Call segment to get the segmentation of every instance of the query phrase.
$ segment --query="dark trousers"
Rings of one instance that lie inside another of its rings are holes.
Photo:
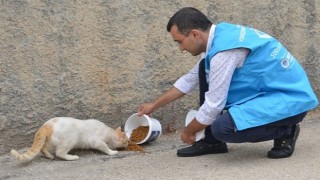
[[[231,114],[227,111],[219,117],[209,126],[205,130],[205,141],[209,143],[226,142],[234,143],[253,142],[258,142],[271,140],[276,139],[284,138],[290,135],[292,126],[302,121],[308,112],[306,112],[290,117],[265,125],[238,131],[235,126]],[[204,93],[208,90],[208,85],[206,81],[205,69],[204,62],[204,58],[199,65],[199,77],[200,103],[200,107],[204,103],[205,99]]]

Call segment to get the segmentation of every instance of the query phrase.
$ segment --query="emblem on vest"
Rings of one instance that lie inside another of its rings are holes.
[[[281,62],[281,66],[286,69],[290,66],[290,64],[289,60],[285,58],[286,59],[282,59]]]

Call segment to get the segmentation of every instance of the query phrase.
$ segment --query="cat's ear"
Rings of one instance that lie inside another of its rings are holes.
[[[119,127],[114,130],[117,132],[121,132],[121,127]]]
[[[117,135],[117,139],[119,142],[122,138],[122,134],[123,134],[121,130],[121,127],[119,127],[115,129],[116,135]]]

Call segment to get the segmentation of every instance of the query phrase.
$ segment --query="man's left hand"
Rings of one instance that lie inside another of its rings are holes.
[[[194,144],[196,136],[196,134],[194,133],[188,133],[185,128],[182,132],[180,139],[183,143],[190,144]]]

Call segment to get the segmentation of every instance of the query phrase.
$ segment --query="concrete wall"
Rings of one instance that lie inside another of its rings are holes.
[[[111,128],[123,125],[128,117],[135,112],[139,103],[152,100],[171,86],[177,78],[187,72],[196,62],[197,58],[185,53],[180,53],[178,48],[172,40],[170,34],[166,32],[166,25],[169,18],[179,9],[186,6],[192,6],[201,10],[211,18],[214,23],[225,21],[247,25],[260,29],[278,38],[305,67],[316,92],[320,94],[319,70],[320,34],[319,13],[320,1],[314,0],[284,0],[280,1],[272,0],[257,1],[253,0],[179,0],[175,1],[161,0],[121,0],[115,1],[102,0],[0,0],[0,100],[0,154],[8,152],[12,148],[20,148],[30,146],[35,132],[41,124],[53,117],[60,116],[69,116],[81,119],[94,118],[107,123]],[[173,131],[180,128],[183,124],[185,116],[188,110],[197,108],[197,91],[189,96],[167,106],[156,112],[154,116],[161,121],[165,132]]]

